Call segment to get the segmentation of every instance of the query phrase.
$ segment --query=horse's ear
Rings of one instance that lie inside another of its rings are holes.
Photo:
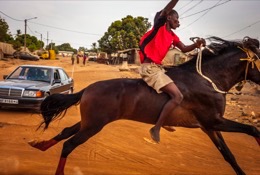
[[[257,53],[259,49],[259,45],[260,45],[258,40],[256,39],[251,38],[247,36],[247,38],[246,36],[243,40],[243,47],[244,47],[251,50],[252,51],[256,53]]]

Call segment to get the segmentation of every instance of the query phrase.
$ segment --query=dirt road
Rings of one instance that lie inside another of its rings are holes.
[[[235,173],[228,163],[226,163],[222,156],[207,136],[201,130],[197,129],[176,128],[176,132],[171,133],[165,130],[161,132],[161,144],[153,144],[148,142],[143,138],[149,138],[149,130],[152,125],[123,120],[108,124],[102,131],[72,152],[69,157],[64,171],[68,175],[165,175],[234,175]],[[56,169],[62,147],[62,142],[56,145],[45,152],[42,152],[29,146],[27,142],[33,139],[48,139],[58,134],[64,127],[73,125],[80,120],[79,111],[78,107],[72,107],[62,120],[51,123],[49,129],[44,132],[35,130],[42,120],[40,116],[36,114],[32,114],[30,110],[16,110],[0,109],[0,174],[9,175],[53,175]],[[258,175],[260,171],[260,160],[259,147],[254,138],[244,134],[234,133],[222,133],[226,140],[227,144],[233,153],[242,169],[249,175]],[[240,96],[227,96],[228,101],[226,113],[226,117],[245,123],[249,123],[259,128],[260,113],[259,94],[252,91],[253,87],[249,86]],[[75,91],[79,91],[86,86],[96,81],[101,80],[122,77],[140,77],[135,71],[120,72],[117,66],[106,65],[90,62],[85,67],[81,65],[75,65],[74,69]],[[41,60],[38,62],[33,62],[17,60],[7,61],[0,61],[0,78],[4,74],[9,74],[18,64],[33,64],[56,65],[64,67],[71,76],[72,67],[69,58],[64,58],[59,60]]]

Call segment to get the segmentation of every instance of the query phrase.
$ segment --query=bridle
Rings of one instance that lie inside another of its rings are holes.
[[[240,58],[241,61],[247,61],[247,64],[245,72],[245,79],[241,82],[239,86],[243,87],[243,86],[246,82],[246,81],[248,70],[249,65],[252,64],[252,69],[254,69],[255,65],[258,70],[260,73],[260,60],[257,54],[252,51],[249,49],[243,47],[243,48],[238,46],[238,48],[245,52],[247,56],[247,58]],[[201,69],[202,55],[202,45],[201,45],[198,52],[196,63],[196,69],[199,75],[200,75],[205,79],[211,83],[215,91],[216,91],[223,94],[235,94],[229,92],[220,90],[212,80],[208,77],[204,75],[203,74]],[[214,51],[210,49],[206,46],[205,48],[209,50],[209,51],[214,53]]]
[[[240,87],[242,90],[242,88],[246,82],[249,66],[250,64],[252,65],[252,69],[254,69],[256,67],[260,73],[260,60],[258,55],[249,49],[240,47],[238,45],[238,48],[245,52],[247,56],[247,58],[240,58],[241,61],[247,61],[247,65],[245,71],[245,78],[244,80],[240,82],[239,87],[240,85],[239,89]]]

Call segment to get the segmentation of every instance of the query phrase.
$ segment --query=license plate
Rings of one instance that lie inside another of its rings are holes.
[[[18,104],[18,100],[10,99],[4,99],[0,98],[0,103],[13,104]]]

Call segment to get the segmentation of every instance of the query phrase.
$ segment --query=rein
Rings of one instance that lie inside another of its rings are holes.
[[[202,50],[200,46],[199,51],[197,57],[196,63],[196,67],[197,71],[200,75],[211,83],[215,91],[216,91],[223,94],[227,94],[228,92],[220,90],[216,85],[211,79],[204,75],[203,74],[201,69],[202,55]]]
[[[240,83],[243,83],[239,86],[243,86],[246,82],[247,75],[248,71],[248,68],[251,62],[252,66],[252,70],[256,65],[256,67],[260,73],[260,60],[257,54],[248,49],[244,48],[242,48],[238,46],[238,48],[245,52],[247,54],[247,58],[242,58],[239,60],[243,61],[247,61],[247,64],[245,72],[245,79]],[[197,71],[200,75],[211,83],[215,91],[216,91],[223,94],[235,94],[233,93],[232,93],[220,90],[216,85],[211,79],[204,75],[203,74],[201,69],[202,55],[202,50],[200,46],[200,48],[197,57],[196,63],[196,67]],[[256,56],[256,60],[255,58]]]

